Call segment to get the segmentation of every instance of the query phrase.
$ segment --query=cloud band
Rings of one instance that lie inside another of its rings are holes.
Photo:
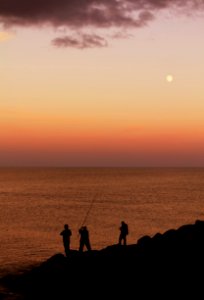
[[[189,10],[198,9],[203,9],[204,5],[204,0],[117,0],[34,0],[20,0],[16,1],[10,0],[0,0],[0,22],[5,26],[39,26],[46,25],[57,27],[63,26],[69,29],[76,30],[81,30],[87,27],[100,29],[113,27],[118,28],[131,28],[144,26],[149,22],[154,19],[156,11],[168,8],[178,9],[180,8]],[[93,35],[91,39],[90,36],[82,34],[80,38],[67,36],[58,38],[53,41],[54,46],[75,46],[80,49],[91,46],[99,47],[107,45],[103,37],[95,36]]]

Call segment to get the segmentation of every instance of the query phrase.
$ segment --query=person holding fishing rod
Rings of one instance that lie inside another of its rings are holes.
[[[87,211],[81,226],[80,227],[79,231],[80,239],[79,252],[83,252],[84,246],[86,246],[87,250],[90,251],[91,251],[91,246],[89,236],[89,232],[87,228],[88,227],[83,224],[86,224],[88,218],[93,207],[93,205],[97,198],[97,193],[93,198]]]
[[[90,251],[91,251],[91,247],[89,238],[89,234],[88,230],[86,226],[82,226],[79,230],[80,238],[80,242],[79,251],[82,252],[83,252],[84,245],[85,247],[86,245],[87,250]]]

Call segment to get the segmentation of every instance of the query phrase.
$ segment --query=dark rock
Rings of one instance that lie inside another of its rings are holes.
[[[81,253],[77,251],[70,251],[68,258],[61,254],[57,254],[41,264],[19,276],[8,276],[2,279],[2,283],[12,292],[21,295],[22,299],[74,299],[80,297],[88,297],[92,299],[113,297],[114,299],[123,295],[127,298],[133,295],[138,299],[143,299],[146,297],[157,297],[161,296],[165,299],[166,297],[163,291],[173,297],[178,297],[180,292],[183,298],[189,296],[190,289],[194,290],[194,295],[193,299],[196,299],[195,294],[202,286],[204,279],[204,222],[199,220],[193,225],[184,225],[177,229],[171,229],[162,234],[158,233],[153,237],[145,236],[139,239],[137,244],[125,246],[113,245],[99,251],[92,251]]]
[[[144,236],[137,241],[137,244],[140,246],[144,247],[148,247],[150,245],[151,241],[151,237],[146,235],[147,236]]]

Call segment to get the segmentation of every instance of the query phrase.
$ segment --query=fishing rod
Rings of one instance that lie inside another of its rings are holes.
[[[99,193],[97,192],[93,198],[88,209],[83,221],[80,227],[81,228],[86,222],[90,213],[94,203],[96,200]]]

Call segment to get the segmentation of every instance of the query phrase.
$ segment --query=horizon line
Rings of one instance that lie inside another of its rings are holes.
[[[13,168],[37,168],[59,168],[63,169],[67,168],[72,169],[92,169],[97,168],[106,169],[110,168],[115,169],[123,168],[133,169],[166,169],[164,168],[173,169],[186,169],[193,168],[200,169],[204,168],[204,164],[203,166],[162,166],[99,166],[101,165],[97,166],[66,166],[42,165],[16,165],[6,166],[0,165],[0,169]]]

